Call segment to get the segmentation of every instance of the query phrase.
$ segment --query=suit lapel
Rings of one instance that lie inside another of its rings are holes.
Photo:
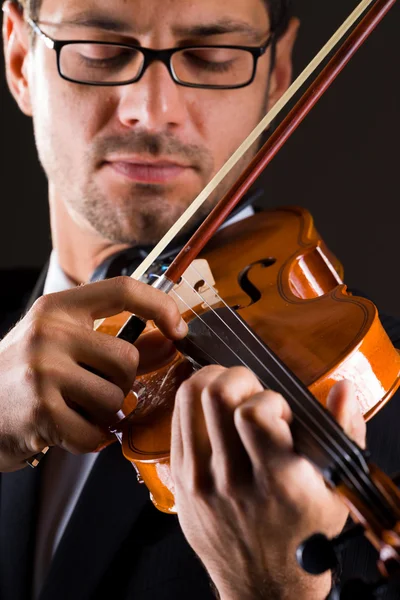
[[[25,600],[30,597],[32,577],[32,560],[35,536],[35,515],[37,507],[37,492],[39,484],[40,472],[30,468],[26,468],[17,472],[2,474],[1,479],[0,514],[0,588],[2,600]]]
[[[120,445],[115,443],[101,452],[87,481],[53,559],[49,573],[40,596],[40,600],[66,600],[71,598],[82,600],[92,596],[119,548],[142,511],[150,503],[148,489],[138,484],[133,466],[122,456]]]

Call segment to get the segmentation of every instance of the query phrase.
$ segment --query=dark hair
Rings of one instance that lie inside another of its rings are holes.
[[[291,0],[264,0],[267,5],[271,23],[271,27],[277,37],[283,34],[287,27],[289,21]],[[16,3],[21,6],[22,9],[26,10],[30,17],[36,19],[38,16],[42,0],[15,0]]]
[[[267,4],[271,24],[271,28],[275,33],[276,37],[280,37],[286,30],[290,19],[291,13],[291,8],[292,0],[265,0]]]

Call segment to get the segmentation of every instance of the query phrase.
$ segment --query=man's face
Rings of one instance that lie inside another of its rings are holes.
[[[58,75],[55,53],[37,37],[31,52],[28,74],[36,140],[40,159],[48,177],[54,201],[64,203],[70,216],[85,229],[94,230],[103,238],[116,243],[145,244],[155,243],[176,220],[236,149],[265,113],[267,108],[267,85],[270,62],[270,50],[259,59],[256,77],[252,84],[241,89],[221,90],[194,89],[177,85],[161,62],[152,63],[138,83],[112,87],[96,87],[67,82]],[[43,0],[38,22],[44,32],[55,39],[94,40],[127,43],[155,49],[200,44],[260,46],[267,40],[270,29],[268,15],[264,0],[115,0]],[[243,160],[208,202],[203,212],[207,212],[244,167]]]

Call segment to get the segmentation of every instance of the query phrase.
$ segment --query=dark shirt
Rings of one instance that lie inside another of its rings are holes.
[[[131,465],[123,458],[119,446],[115,444],[102,452],[89,478],[54,558],[49,575],[40,600],[92,600],[105,598],[125,600],[204,600],[215,598],[209,579],[200,562],[186,542],[176,517],[158,512],[149,500],[147,490],[137,483]],[[35,513],[40,482],[40,470],[25,469],[19,472],[0,475],[0,600],[30,600],[32,572],[31,568],[35,534]],[[398,391],[391,401],[368,423],[368,447],[371,453],[371,460],[389,474],[400,472],[400,394]],[[0,337],[20,318],[37,275],[34,271],[25,271],[23,280],[16,271],[3,273],[0,311]],[[376,567],[377,553],[364,537],[360,537],[349,543],[342,557],[341,582],[356,577],[374,581],[379,575]],[[381,315],[382,323],[395,345],[400,348],[400,320]],[[400,590],[391,587],[381,596],[382,600],[400,600]]]

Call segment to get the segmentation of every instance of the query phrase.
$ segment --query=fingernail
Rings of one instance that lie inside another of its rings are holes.
[[[182,318],[176,328],[176,331],[179,336],[182,337],[186,336],[188,332],[188,327],[186,323]]]

